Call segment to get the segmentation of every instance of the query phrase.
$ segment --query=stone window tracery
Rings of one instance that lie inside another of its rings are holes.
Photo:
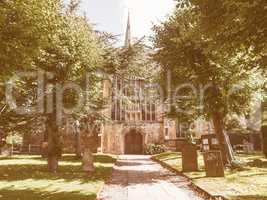
[[[112,95],[111,116],[112,120],[117,121],[125,121],[130,122],[141,121],[152,122],[157,120],[157,116],[156,105],[155,101],[150,100],[145,90],[147,89],[144,80],[138,79],[133,78],[129,80],[125,80],[117,77],[114,77],[112,84]]]

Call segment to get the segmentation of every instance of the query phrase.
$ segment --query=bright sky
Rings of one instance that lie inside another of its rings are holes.
[[[124,37],[128,12],[130,9],[131,17],[131,21],[132,37],[140,38],[146,35],[147,36],[151,34],[151,28],[153,23],[157,23],[164,20],[167,15],[171,13],[175,5],[174,0],[83,0],[81,11],[85,13],[92,23],[96,24],[96,29],[103,31],[111,32],[116,35],[120,35]]]

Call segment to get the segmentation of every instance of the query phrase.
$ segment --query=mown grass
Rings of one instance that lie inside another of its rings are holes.
[[[77,160],[74,156],[67,155],[62,158],[59,164],[60,166],[57,173],[51,173],[47,171],[46,161],[38,156],[17,156],[10,158],[0,158],[0,200],[43,200],[92,200],[96,198],[96,195],[106,180],[111,176],[112,168],[116,160],[115,158],[107,155],[95,155],[94,158],[95,172],[89,175],[81,171],[81,161]]]
[[[237,158],[242,161],[246,164],[243,170],[225,170],[225,178],[208,178],[205,173],[203,157],[200,153],[198,160],[199,166],[199,171],[190,173],[185,173],[194,183],[205,190],[214,195],[221,195],[233,200],[267,200],[267,168],[263,167],[251,167],[250,163],[254,160],[261,159],[264,163],[266,161],[261,154],[245,155],[237,155]],[[179,171],[182,171],[182,158],[180,153],[166,153],[154,156],[155,159],[162,161]]]

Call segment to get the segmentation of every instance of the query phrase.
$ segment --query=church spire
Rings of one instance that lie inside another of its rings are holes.
[[[128,18],[126,31],[125,40],[125,47],[129,47],[131,44],[131,31],[130,16],[130,12],[128,12]]]

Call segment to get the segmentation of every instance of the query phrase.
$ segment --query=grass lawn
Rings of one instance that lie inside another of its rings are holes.
[[[203,156],[199,154],[199,171],[191,173],[185,173],[195,184],[207,191],[213,195],[220,195],[233,200],[267,200],[267,165],[266,167],[267,160],[263,158],[264,157],[259,154],[255,155],[237,155],[238,159],[246,163],[245,169],[241,171],[237,171],[225,170],[226,178],[210,178],[206,177],[204,169],[204,165]],[[157,155],[153,158],[162,161],[176,169],[182,172],[182,161],[180,153],[166,153]],[[265,166],[257,167],[252,167],[249,163],[256,159],[262,160]]]
[[[59,163],[60,167],[58,172],[54,174],[47,171],[46,161],[38,156],[15,156],[11,158],[4,158],[0,157],[0,200],[45,200],[43,199],[52,200],[91,200],[95,199],[97,193],[103,185],[105,180],[106,180],[110,177],[116,158],[106,155],[95,155],[94,160],[95,172],[90,176],[81,171],[81,162],[75,159],[75,157],[70,155],[65,155]]]

